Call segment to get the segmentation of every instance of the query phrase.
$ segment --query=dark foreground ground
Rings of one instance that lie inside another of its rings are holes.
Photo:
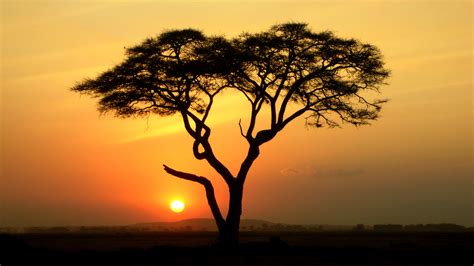
[[[17,265],[222,265],[226,266],[239,265],[443,265],[474,265],[474,234],[470,232],[445,233],[441,232],[432,233],[428,232],[348,232],[290,232],[286,233],[256,232],[243,233],[241,239],[242,244],[238,249],[231,251],[222,249],[214,245],[215,233],[209,232],[147,232],[125,233],[80,233],[56,234],[52,233],[7,235],[0,235],[0,266]]]

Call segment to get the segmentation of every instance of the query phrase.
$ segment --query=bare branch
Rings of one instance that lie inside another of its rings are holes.
[[[183,110],[182,115],[185,126],[188,132],[195,140],[193,144],[193,152],[197,160],[201,160],[205,159],[221,176],[227,184],[231,185],[234,179],[232,173],[228,169],[222,162],[217,159],[209,142],[210,132],[210,128],[204,124],[201,120],[189,112],[184,112]],[[196,123],[196,130],[194,130],[190,127],[188,116]],[[199,151],[199,147],[202,147],[204,151],[202,152]],[[205,129],[205,133],[201,134],[201,129]]]
[[[239,119],[239,123],[238,123],[240,130],[240,134],[245,138],[247,138],[244,133],[243,130],[241,123],[241,119]]]
[[[171,168],[164,164],[163,163],[164,170],[169,174],[182,179],[191,181],[196,182],[204,186],[206,193],[207,200],[214,218],[219,229],[221,230],[225,225],[225,221],[221,213],[216,200],[215,196],[214,189],[211,182],[207,178],[188,173],[178,171]]]
[[[205,153],[199,151],[199,146],[200,148],[201,142],[199,140],[195,140],[193,143],[193,153],[196,159],[201,160],[205,159]]]

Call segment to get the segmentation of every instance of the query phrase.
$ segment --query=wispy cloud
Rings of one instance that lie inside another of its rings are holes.
[[[309,166],[297,168],[285,168],[280,170],[280,175],[287,177],[295,177],[299,176],[303,177],[305,176],[328,177],[346,177],[362,175],[364,172],[364,170],[360,168],[329,168]]]

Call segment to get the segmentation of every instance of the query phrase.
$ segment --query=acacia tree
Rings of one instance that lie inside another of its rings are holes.
[[[368,91],[377,91],[389,74],[385,68],[380,52],[375,46],[352,39],[339,38],[330,32],[313,33],[305,23],[287,23],[273,26],[268,31],[254,34],[245,34],[230,40],[220,37],[207,37],[199,31],[191,29],[167,31],[154,38],[150,38],[136,46],[126,49],[126,60],[94,79],[88,79],[74,86],[71,90],[99,98],[99,111],[104,112],[112,111],[119,117],[143,116],[153,114],[161,116],[180,115],[187,133],[194,139],[192,150],[196,159],[207,161],[225,181],[230,193],[228,211],[225,219],[218,206],[212,183],[206,177],[176,170],[164,165],[164,170],[174,176],[199,183],[204,186],[208,202],[219,231],[220,243],[234,245],[238,243],[240,218],[242,211],[242,200],[244,184],[250,169],[260,152],[260,146],[271,140],[291,122],[301,116],[305,117],[307,125],[318,127],[337,127],[344,123],[363,125],[376,119],[385,100],[376,100],[361,94]],[[214,101],[225,90],[236,90],[244,95],[250,107],[248,125],[244,126],[239,120],[240,133],[248,144],[248,151],[237,173],[232,173],[217,157],[210,144],[211,128],[206,124]],[[256,122],[262,115],[269,113],[267,128],[256,129]],[[264,106],[271,112],[260,112]]]

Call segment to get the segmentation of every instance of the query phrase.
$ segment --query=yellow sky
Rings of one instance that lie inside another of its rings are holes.
[[[299,223],[412,223],[451,222],[473,225],[472,202],[473,198],[472,67],[472,2],[453,1],[146,1],[1,1],[1,136],[0,225],[118,224],[157,220],[172,220],[194,217],[211,217],[201,186],[165,175],[160,164],[166,163],[179,169],[209,176],[215,182],[222,207],[226,205],[226,191],[223,184],[205,163],[194,160],[191,150],[191,139],[181,129],[180,119],[151,117],[147,120],[123,120],[98,114],[94,100],[70,92],[69,88],[86,77],[93,77],[123,60],[124,47],[133,45],[164,30],[190,27],[202,30],[208,34],[222,34],[230,38],[246,31],[262,31],[276,23],[291,21],[307,22],[315,31],[330,30],[343,37],[353,37],[379,46],[393,75],[381,96],[391,99],[382,112],[382,118],[371,126],[357,129],[347,126],[343,129],[306,129],[301,118],[271,143],[266,144],[248,179],[244,201],[244,217]],[[245,120],[246,104],[238,95],[228,94],[220,99],[212,114],[213,134],[212,141],[219,156],[235,171],[245,151],[245,143],[240,139],[237,123],[240,118]],[[187,202],[186,212],[173,215],[168,209],[169,199],[179,197]]]

